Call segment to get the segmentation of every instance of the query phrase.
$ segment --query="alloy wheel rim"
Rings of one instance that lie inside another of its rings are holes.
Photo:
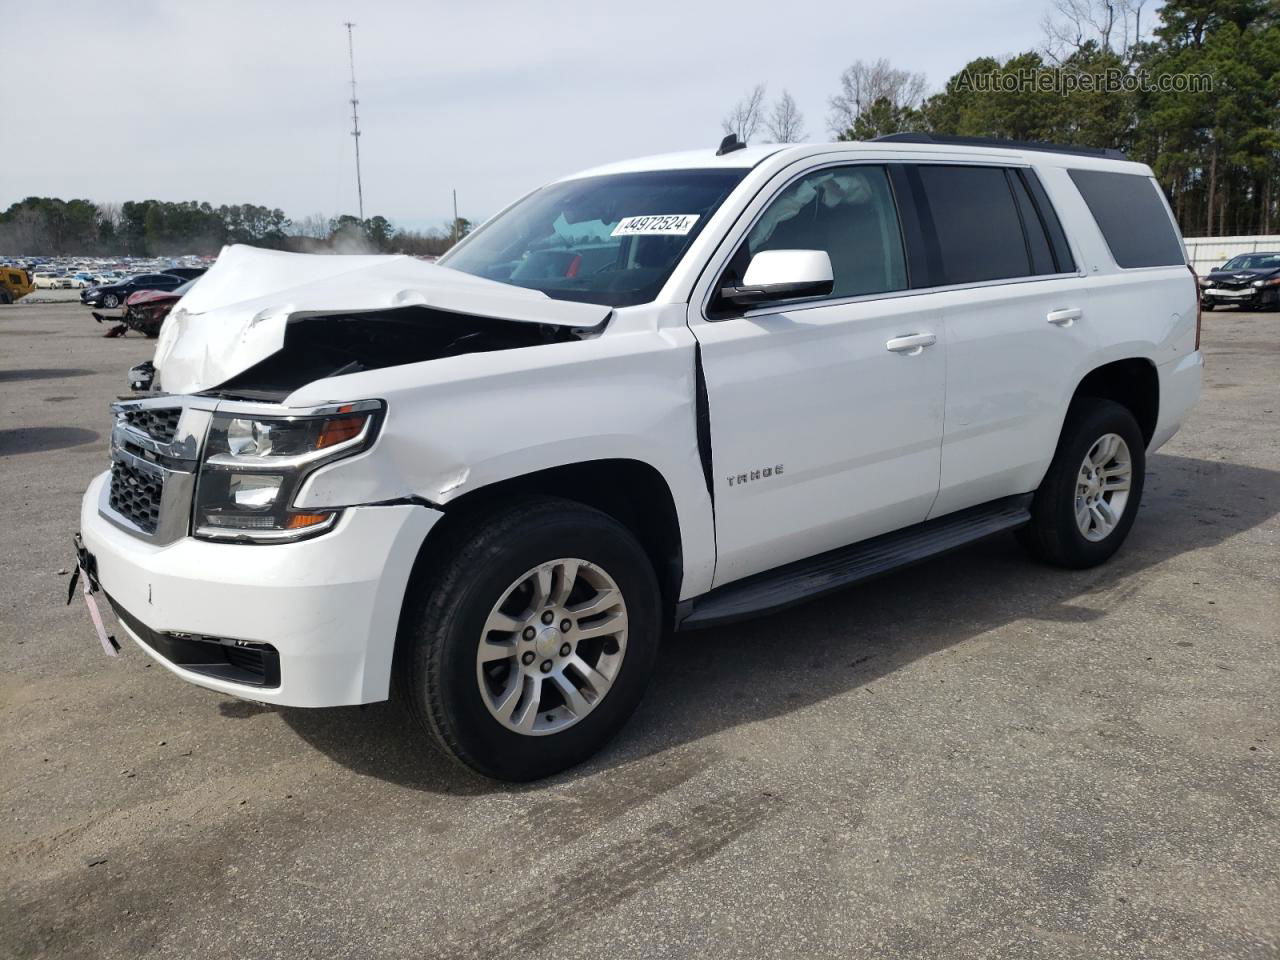
[[[624,596],[613,578],[599,566],[577,558],[558,558],[533,567],[511,583],[491,610],[483,627],[476,654],[476,675],[482,700],[493,718],[512,732],[533,736],[558,733],[580,722],[602,702],[616,680],[626,651],[628,620]]]
[[[1074,512],[1077,525],[1082,535],[1091,542],[1099,542],[1111,534],[1118,525],[1126,507],[1132,483],[1132,459],[1125,439],[1114,433],[1107,433],[1097,439],[1086,455],[1078,472],[1074,503]]]

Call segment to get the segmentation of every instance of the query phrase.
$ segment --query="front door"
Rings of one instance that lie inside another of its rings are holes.
[[[816,170],[786,184],[753,225],[728,270],[740,270],[752,255],[768,249],[820,249],[830,255],[836,282],[831,297],[691,323],[699,344],[708,397],[717,543],[716,585],[924,520],[938,491],[945,386],[945,346],[940,312],[926,296],[893,295],[907,288],[905,260],[893,195],[882,166],[848,165]]]

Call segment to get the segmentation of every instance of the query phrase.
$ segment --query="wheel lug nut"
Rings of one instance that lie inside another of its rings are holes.
[[[525,628],[523,632],[523,638],[526,640],[531,640],[535,637],[536,632],[534,628],[530,626]]]
[[[572,625],[570,620],[566,619],[561,621],[560,628],[561,633],[567,633],[571,629]]]
[[[553,668],[553,664],[551,660],[544,660],[540,666],[541,672],[545,673],[549,673]]]
[[[527,666],[533,662],[535,658],[535,655],[533,651],[526,651],[522,656],[522,663]]]
[[[561,647],[559,653],[561,657],[568,657],[570,654],[572,649],[569,643],[564,643]]]
[[[543,612],[541,619],[544,624],[550,624],[554,619],[554,615],[550,610]]]

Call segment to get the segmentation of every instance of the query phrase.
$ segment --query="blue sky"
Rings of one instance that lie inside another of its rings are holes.
[[[924,72],[936,88],[973,56],[1008,54],[1038,46],[1046,3],[976,0],[962,4],[917,0],[880,4],[794,0],[784,3],[747,0],[577,4],[472,0],[466,3],[337,2],[93,3],[65,0],[56,4],[27,4],[11,18],[0,74],[6,104],[23,106],[0,127],[0,208],[31,194],[113,201],[147,198],[261,203],[283,207],[291,217],[356,211],[344,21],[354,19],[366,209],[408,226],[435,225],[450,216],[450,189],[457,188],[461,215],[481,219],[532,187],[574,170],[632,156],[715,145],[721,116],[753,83],[767,83],[771,97],[788,88],[804,113],[810,139],[827,139],[826,104],[848,62],[886,57],[896,66]]]

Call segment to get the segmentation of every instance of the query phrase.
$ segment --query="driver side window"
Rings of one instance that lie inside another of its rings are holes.
[[[765,250],[822,250],[829,253],[834,279],[831,299],[905,290],[908,286],[902,237],[893,195],[884,167],[871,165],[826,168],[806,175],[783,189],[752,228],[730,267],[742,273],[753,256]]]

